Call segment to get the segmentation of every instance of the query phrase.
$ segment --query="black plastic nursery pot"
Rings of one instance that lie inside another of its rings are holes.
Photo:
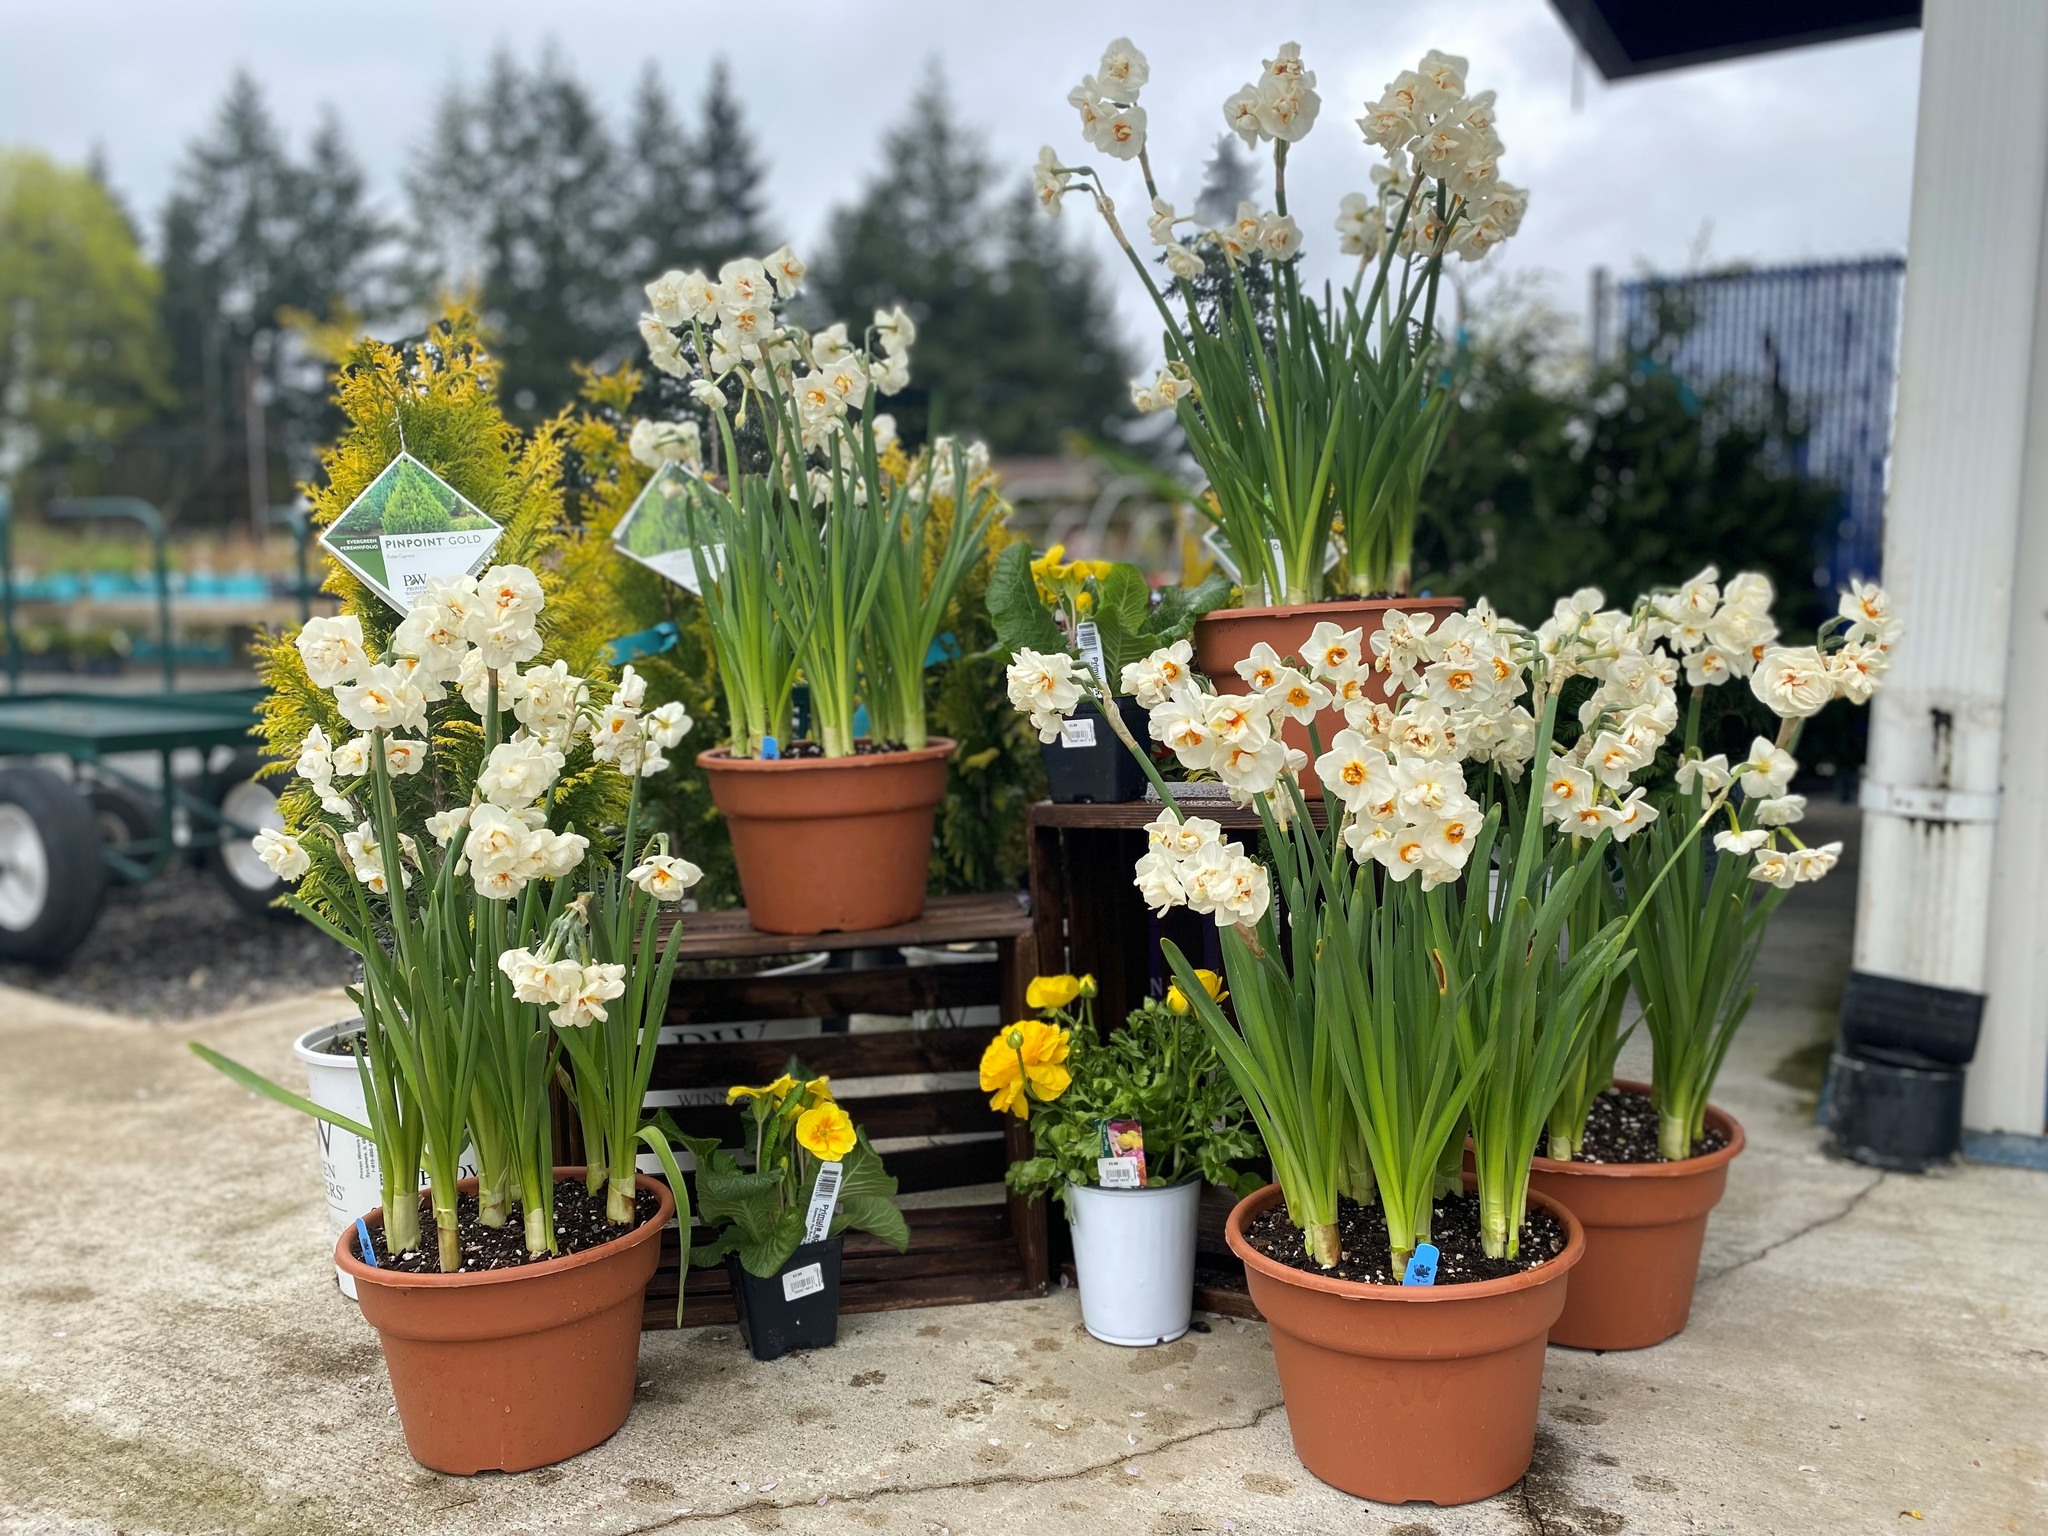
[[[822,1241],[800,1245],[776,1275],[761,1278],[747,1271],[736,1256],[728,1256],[726,1262],[741,1329],[756,1360],[770,1361],[795,1350],[831,1347],[836,1341],[843,1237],[833,1237]]]
[[[1124,803],[1142,799],[1147,782],[1143,769],[1108,725],[1098,705],[1084,700],[1066,721],[1060,739],[1041,745],[1051,800],[1057,803]],[[1116,701],[1126,727],[1141,745],[1149,740],[1148,713],[1135,699],[1123,698]]]
[[[1853,1161],[1893,1171],[1924,1172],[1953,1160],[1961,1151],[1965,1069],[1895,1052],[1881,1056],[1836,1050],[1831,1059],[1828,1088],[1828,1126],[1830,1150]]]

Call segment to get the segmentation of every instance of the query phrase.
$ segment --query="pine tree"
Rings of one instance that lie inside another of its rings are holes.
[[[705,213],[700,171],[692,143],[674,112],[657,67],[649,61],[638,83],[628,129],[630,188],[624,230],[625,269],[629,283],[642,283],[671,268],[703,265],[701,250]]]
[[[288,331],[299,316],[332,323],[358,312],[373,300],[375,262],[386,232],[370,210],[366,181],[331,115],[316,132],[306,164],[294,162],[253,78],[236,73],[210,133],[191,144],[162,217],[163,324],[171,347],[171,382],[178,395],[177,417],[193,451],[169,477],[189,513],[212,522],[241,518],[311,470],[310,445],[332,430],[323,377]],[[251,405],[266,413],[255,442],[269,445],[266,485],[252,498],[248,482]],[[292,459],[274,451],[280,442],[300,450]]]
[[[714,60],[702,106],[695,150],[700,219],[690,263],[715,273],[718,266],[734,257],[765,255],[772,243],[764,222],[765,168],[758,162],[725,59]]]
[[[1227,132],[1218,136],[1211,158],[1205,165],[1204,180],[1194,206],[1195,215],[1205,226],[1216,227],[1231,221],[1240,203],[1255,196],[1256,167],[1252,157],[1235,134]]]
[[[935,68],[911,105],[907,119],[884,138],[884,167],[854,204],[836,211],[811,283],[818,314],[863,328],[876,308],[904,302],[919,327],[910,387],[887,403],[913,444],[935,429],[981,436],[998,452],[1053,452],[1074,429],[1096,434],[1128,413],[1125,361],[1093,263],[1064,243],[1055,225],[1025,217],[1027,193],[1001,197],[981,140],[958,123]]]
[[[503,395],[515,420],[538,421],[558,410],[575,393],[575,366],[622,350],[631,337],[633,314],[621,245],[627,220],[621,207],[621,153],[585,88],[548,59],[529,72],[501,51],[474,95],[452,84],[441,101],[429,141],[408,181],[417,246],[427,257],[414,279],[421,293],[474,291],[504,362]]]

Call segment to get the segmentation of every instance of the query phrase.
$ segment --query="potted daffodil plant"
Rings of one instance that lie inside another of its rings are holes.
[[[1588,729],[1577,750],[1550,760],[1542,798],[1568,830],[1601,781],[1633,774],[1659,814],[1645,835],[1617,849],[1616,878],[1589,886],[1576,925],[1594,927],[1650,892],[1626,975],[1612,981],[1551,1113],[1532,1183],[1569,1206],[1586,1227],[1587,1245],[1551,1342],[1601,1350],[1648,1347],[1680,1331],[1688,1319],[1707,1219],[1743,1146],[1742,1126],[1708,1101],[1716,1077],[1755,994],[1751,974],[1772,916],[1795,887],[1824,878],[1841,854],[1841,843],[1809,844],[1798,832],[1806,801],[1791,790],[1804,722],[1836,700],[1862,706],[1880,686],[1901,626],[1882,587],[1857,581],[1811,645],[1785,644],[1772,614],[1772,584],[1757,573],[1739,573],[1725,583],[1711,566],[1677,588],[1652,591],[1625,611],[1608,609],[1594,588],[1560,601],[1555,621],[1581,623],[1605,636],[1601,686],[1579,706]],[[1614,1079],[1623,995],[1632,987],[1653,1057],[1649,1084]],[[1742,686],[1779,721],[1772,735],[1722,741],[1720,690]],[[1667,731],[1676,753],[1654,754]],[[1696,830],[1705,816],[1712,844]]]
[[[1249,200],[1215,228],[1179,211],[1165,195],[1151,160],[1143,95],[1150,64],[1128,38],[1117,38],[1069,96],[1091,155],[1075,161],[1045,147],[1034,169],[1034,189],[1049,214],[1077,195],[1094,203],[1162,323],[1166,356],[1157,372],[1131,386],[1139,410],[1173,412],[1208,483],[1205,501],[1236,578],[1257,606],[1214,613],[1195,629],[1196,656],[1219,688],[1236,689],[1231,673],[1260,641],[1287,656],[1319,618],[1351,627],[1370,622],[1391,598],[1407,612],[1455,613],[1459,601],[1408,598],[1421,486],[1444,438],[1456,391],[1439,331],[1438,300],[1446,260],[1479,261],[1518,230],[1528,196],[1502,179],[1493,92],[1468,90],[1466,60],[1434,51],[1395,78],[1356,122],[1364,144],[1380,155],[1368,190],[1345,195],[1334,220],[1341,255],[1357,258],[1348,280],[1318,296],[1298,270],[1307,239],[1287,196],[1290,159],[1320,117],[1317,78],[1296,44],[1287,43],[1221,105],[1226,125],[1251,149],[1271,145],[1271,203]],[[1107,174],[1116,160],[1135,165],[1145,204],[1145,247],[1119,216]]]
[[[643,1295],[683,1184],[667,1139],[640,1117],[679,939],[656,942],[658,908],[682,901],[699,872],[640,822],[640,786],[691,727],[679,705],[646,711],[641,682],[628,667],[610,688],[547,658],[544,586],[530,568],[506,565],[424,584],[401,622],[376,639],[357,613],[312,619],[267,661],[268,680],[301,707],[271,712],[271,749],[295,764],[284,829],[259,833],[255,850],[296,892],[292,908],[361,958],[365,979],[350,993],[363,1018],[354,1056],[368,1114],[360,1121],[276,1087],[201,1045],[194,1050],[241,1082],[373,1143],[380,1163],[384,1201],[342,1233],[335,1256],[381,1338],[408,1447],[437,1471],[519,1470],[572,1456],[612,1434],[631,1409]],[[554,1167],[550,1092],[569,1083],[587,1154],[587,1167]],[[668,1184],[637,1174],[643,1146],[660,1157]]]
[[[1166,587],[1155,596],[1138,567],[1127,562],[1065,560],[1065,547],[1056,545],[1035,558],[1028,543],[1008,545],[998,557],[986,597],[998,644],[1005,655],[1026,649],[1071,653],[1107,684],[1121,678],[1124,667],[1164,647],[1191,659],[1187,638],[1198,619],[1230,599],[1229,578],[1215,572],[1194,588]],[[1051,799],[1057,803],[1121,803],[1141,798],[1146,782],[1092,700],[1083,700],[1041,744]],[[1122,693],[1116,703],[1126,732],[1143,731],[1146,712],[1136,700]]]
[[[1598,732],[1562,708],[1564,696],[1608,686],[1613,638],[1590,612],[1565,611],[1531,632],[1479,605],[1447,620],[1389,610],[1373,633],[1319,628],[1264,689],[1222,695],[1166,652],[1132,665],[1122,683],[1149,708],[1148,735],[1190,771],[1210,772],[1259,817],[1263,857],[1228,839],[1217,821],[1188,814],[1134,741],[1164,803],[1134,877],[1148,905],[1211,914],[1219,927],[1229,1011],[1170,942],[1165,957],[1259,1129],[1278,1182],[1240,1202],[1227,1230],[1272,1332],[1296,1450],[1310,1470],[1333,1485],[1383,1501],[1468,1502],[1512,1485],[1531,1458],[1546,1335],[1585,1243],[1570,1211],[1530,1185],[1532,1153],[1605,999],[1630,962],[1644,912],[1673,865],[1668,859],[1624,908],[1574,931],[1613,849],[1639,838],[1660,816],[1625,771],[1596,778],[1566,824],[1530,769],[1584,749]],[[1064,657],[1020,652],[1011,665],[1012,695],[1037,715],[1059,717],[1091,682]],[[1313,755],[1288,747],[1277,729],[1299,674],[1341,702],[1343,727],[1326,741],[1309,725]],[[1311,770],[1324,793],[1313,814],[1299,779]],[[1675,721],[1645,718],[1637,725],[1659,742]],[[1713,797],[1693,825],[1695,834],[1723,803]]]
[[[834,1100],[828,1079],[810,1076],[794,1059],[785,1074],[767,1085],[731,1087],[727,1101],[742,1108],[746,1147],[739,1155],[712,1138],[691,1137],[669,1126],[696,1158],[698,1211],[715,1235],[693,1246],[691,1262],[699,1267],[725,1263],[742,1329],[756,1359],[768,1361],[797,1349],[827,1348],[836,1341],[843,1239],[848,1230],[865,1232],[904,1252],[909,1242],[908,1225],[893,1201],[897,1183],[844,1107]]]
[[[1094,979],[1064,975],[1035,978],[1026,996],[1039,1015],[1000,1030],[984,1052],[979,1079],[995,1110],[1029,1119],[1035,1155],[1010,1166],[1006,1181],[1015,1193],[1059,1198],[1070,1222],[1084,1327],[1098,1340],[1128,1347],[1171,1342],[1191,1324],[1197,1227],[1202,1190],[1213,1183],[1243,1193],[1256,1185],[1232,1166],[1257,1155],[1259,1145],[1241,1098],[1179,983],[1132,1011],[1122,1028],[1101,1036],[1093,1020]],[[1197,970],[1195,979],[1213,1002],[1227,999],[1220,976]]]
[[[751,922],[763,931],[798,933],[879,928],[916,919],[923,909],[934,818],[954,743],[927,731],[925,669],[960,584],[981,559],[1000,510],[982,453],[942,440],[912,462],[903,459],[881,401],[907,384],[915,324],[901,308],[879,312],[857,343],[840,323],[811,334],[784,313],[806,270],[787,247],[766,258],[728,261],[714,282],[701,272],[670,271],[646,286],[651,308],[640,324],[654,366],[689,383],[714,420],[715,472],[685,475],[683,508],[731,726],[730,740],[698,757],[729,827]],[[794,688],[808,690],[810,739],[789,740]],[[762,449],[741,451],[740,429],[760,434]]]

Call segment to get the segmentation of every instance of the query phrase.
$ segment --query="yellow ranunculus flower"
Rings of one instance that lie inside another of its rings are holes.
[[[1026,1004],[1037,1011],[1065,1008],[1082,996],[1082,978],[1069,974],[1036,977],[1027,985]]]
[[[1221,1002],[1228,997],[1221,976],[1212,970],[1198,968],[1195,973],[1203,989],[1213,1001]],[[1176,981],[1170,984],[1165,1001],[1170,1010],[1177,1014],[1186,1015],[1190,1009],[1189,1001]]]
[[[1004,1028],[991,1040],[980,1063],[979,1082],[982,1090],[991,1094],[990,1109],[1027,1119],[1031,1100],[1048,1103],[1058,1098],[1071,1083],[1071,1075],[1064,1064],[1069,1054],[1069,1031],[1039,1020],[1024,1020]]]
[[[834,1162],[841,1160],[856,1145],[856,1137],[851,1119],[843,1109],[828,1100],[805,1111],[797,1121],[795,1135],[799,1144],[823,1161]]]

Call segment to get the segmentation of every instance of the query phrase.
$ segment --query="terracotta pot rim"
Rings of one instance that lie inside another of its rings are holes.
[[[1706,1110],[1706,1120],[1722,1129],[1728,1143],[1716,1151],[1677,1162],[1605,1164],[1553,1160],[1539,1154],[1533,1160],[1532,1167],[1545,1173],[1576,1177],[1643,1179],[1680,1179],[1708,1173],[1724,1167],[1745,1149],[1746,1139],[1742,1126],[1731,1114],[1710,1103]],[[1615,1078],[1614,1087],[1647,1096],[1651,1086],[1638,1080]]]
[[[1286,619],[1341,610],[1347,606],[1395,608],[1449,605],[1462,611],[1466,600],[1456,595],[1410,595],[1401,596],[1347,596],[1303,604],[1243,607],[1213,610],[1200,618],[1199,623],[1234,621],[1249,619]]]
[[[1565,1226],[1568,1240],[1564,1251],[1536,1268],[1486,1281],[1425,1286],[1386,1285],[1342,1280],[1311,1273],[1277,1262],[1250,1245],[1244,1231],[1251,1220],[1282,1199],[1280,1186],[1274,1182],[1241,1199],[1232,1210],[1226,1226],[1226,1237],[1232,1251],[1252,1270],[1272,1281],[1349,1300],[1427,1304],[1479,1300],[1526,1290],[1564,1276],[1584,1255],[1586,1243],[1582,1224],[1562,1203],[1533,1189],[1528,1192],[1529,1201],[1547,1211]]]
[[[352,1251],[357,1234],[353,1222],[337,1237],[334,1261],[360,1285],[367,1284],[387,1290],[470,1290],[542,1279],[589,1266],[660,1235],[675,1214],[674,1197],[666,1184],[643,1173],[635,1173],[636,1189],[653,1191],[659,1204],[654,1216],[622,1236],[595,1247],[533,1263],[474,1273],[413,1273],[364,1264]],[[584,1177],[588,1169],[582,1165],[552,1168],[556,1180]],[[479,1180],[475,1176],[458,1181],[458,1193],[475,1193]],[[380,1205],[361,1219],[381,1228],[383,1210]],[[430,1229],[423,1224],[423,1238]]]
[[[711,748],[699,753],[695,761],[702,769],[740,773],[777,773],[855,770],[883,766],[916,764],[951,756],[959,744],[952,738],[931,736],[926,747],[887,753],[836,758],[812,757],[765,759],[734,759],[726,747]]]

